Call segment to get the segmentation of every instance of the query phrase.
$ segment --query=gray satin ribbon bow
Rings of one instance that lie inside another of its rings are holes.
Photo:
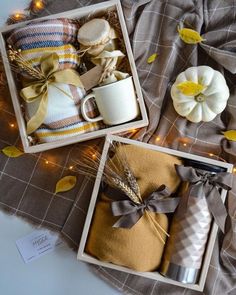
[[[227,216],[227,212],[224,204],[222,200],[219,191],[219,187],[228,191],[232,188],[233,176],[231,173],[226,172],[222,172],[214,174],[209,172],[191,167],[187,167],[180,165],[175,165],[176,170],[178,174],[182,181],[187,181],[190,185],[187,193],[182,197],[177,210],[177,217],[182,215],[186,212],[188,205],[188,201],[190,197],[202,198],[205,197],[208,205],[209,210],[213,216],[217,224],[224,234],[225,223]]]
[[[170,193],[165,185],[161,185],[156,191],[152,193],[140,204],[138,204],[127,198],[127,196],[121,192],[109,186],[107,193],[111,196],[113,196],[117,199],[122,199],[124,200],[114,201],[111,204],[111,209],[114,216],[122,216],[113,226],[114,227],[126,228],[130,228],[137,223],[139,219],[143,216],[146,209],[151,212],[162,213],[167,213],[174,212],[179,202],[179,198],[169,198]]]

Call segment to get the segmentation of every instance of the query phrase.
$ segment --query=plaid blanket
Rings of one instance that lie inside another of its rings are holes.
[[[58,53],[59,61],[59,69],[74,68],[75,68],[79,65],[80,61],[80,59],[76,52],[76,50],[74,46],[70,44],[60,46],[56,47],[50,47],[36,48],[25,50],[24,49],[21,53],[25,60],[29,62],[34,67],[39,67],[40,65],[40,60],[43,54],[50,54],[54,52]]]
[[[68,43],[72,44],[76,42],[78,29],[78,24],[76,24],[72,21],[68,19],[51,19],[49,20],[45,20],[38,22],[29,24],[26,26],[15,30],[8,39],[8,43],[22,50],[27,50],[37,48],[52,47],[56,47],[61,46]]]
[[[134,135],[136,139],[183,151],[206,156],[210,155],[217,159],[224,159],[232,163],[236,163],[236,143],[227,141],[223,136],[221,131],[236,129],[236,79],[235,75],[236,63],[236,32],[236,24],[235,20],[236,6],[235,1],[205,0],[188,0],[184,1],[176,0],[141,0],[137,1],[125,0],[122,3],[140,80],[150,120],[149,126],[142,129]],[[74,173],[67,169],[80,156],[81,150],[90,145],[102,146],[102,139],[69,146],[35,155],[27,155],[14,159],[10,159],[1,154],[0,159],[1,181],[0,205],[3,210],[21,216],[38,225],[46,226],[60,232],[63,237],[76,249],[78,247],[92,189],[92,183],[80,175],[75,188],[70,192],[54,195],[55,182],[62,176]],[[170,88],[177,75],[188,67],[205,64],[219,70],[224,74],[230,89],[230,97],[226,110],[211,122],[194,124],[177,115],[173,107],[170,95]],[[203,294],[209,295],[236,294],[236,182],[228,196],[227,203],[229,215],[227,222],[227,230],[225,235],[219,234],[215,244],[205,287]],[[90,267],[102,278],[125,294],[140,295],[153,295],[157,294],[166,295],[196,295],[201,293],[132,275],[100,267],[92,266]],[[18,130],[14,129],[8,132],[10,123],[15,123],[9,95],[1,93],[1,115],[0,148],[10,144],[19,144]],[[200,32],[206,40],[202,45],[187,45],[180,40],[177,33],[177,26],[181,22]],[[69,1],[56,0],[51,2],[47,10],[52,13],[72,9],[82,5],[88,5],[99,1],[86,0],[82,1],[73,0]],[[147,58],[155,52],[159,53],[156,62],[148,65]],[[45,159],[50,160],[50,165],[45,165]]]
[[[31,63],[35,67],[39,66],[40,62],[40,59],[43,54],[49,54],[55,52],[59,55],[59,65],[60,69],[69,68],[76,68],[80,61],[77,52],[76,48],[74,47],[77,36],[79,25],[71,20],[67,19],[50,19],[48,20],[40,21],[29,23],[27,26],[18,28],[14,30],[7,39],[7,43],[17,49],[21,49],[21,54],[23,55],[24,59]]]

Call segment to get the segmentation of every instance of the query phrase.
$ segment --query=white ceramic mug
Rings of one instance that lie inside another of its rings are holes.
[[[93,122],[97,122],[103,120],[104,123],[108,125],[115,125],[130,121],[134,119],[138,116],[139,112],[139,108],[137,102],[132,77],[128,77],[128,78],[109,84],[93,88],[92,93],[88,95],[82,100],[81,107],[81,112],[83,117],[86,121]],[[86,102],[91,98],[95,99],[100,115],[94,118],[88,117],[86,113]]]

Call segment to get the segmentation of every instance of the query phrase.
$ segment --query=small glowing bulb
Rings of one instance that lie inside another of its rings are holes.
[[[209,153],[209,156],[212,157],[215,155],[213,153]]]
[[[46,159],[45,164],[47,164],[48,166],[49,162],[48,159],[47,161]]]
[[[39,8],[40,8],[42,4],[41,3],[40,1],[37,1],[35,4],[36,7]]]
[[[12,123],[11,122],[10,127],[14,128],[15,126],[16,125]]]
[[[159,139],[161,139],[158,135],[155,140],[157,142],[161,140]]]
[[[73,166],[69,166],[69,170],[72,170],[73,168]]]
[[[96,154],[93,154],[92,156],[92,160],[93,158],[95,161],[96,157]]]
[[[236,173],[236,166],[234,169],[233,167],[233,172]]]
[[[11,15],[10,15],[9,19],[13,21],[13,22],[17,22],[23,20],[24,20],[28,17],[27,16],[24,12],[18,11],[20,12],[16,12]]]
[[[182,145],[186,147],[188,145],[186,143],[182,143],[184,144]]]
[[[36,1],[35,4],[35,6],[39,9],[43,8],[43,4],[42,1]]]

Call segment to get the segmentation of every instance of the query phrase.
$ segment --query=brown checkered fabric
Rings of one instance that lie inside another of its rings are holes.
[[[125,0],[122,3],[140,80],[150,120],[149,126],[136,133],[134,137],[140,140],[183,151],[206,156],[210,153],[214,153],[216,159],[224,159],[234,164],[236,160],[236,143],[227,141],[223,136],[221,131],[236,129],[236,81],[235,73],[236,69],[236,4],[234,0],[204,0],[168,0],[141,0],[137,1]],[[57,194],[53,193],[56,181],[64,175],[71,174],[68,168],[80,154],[81,149],[90,144],[102,144],[102,140],[67,146],[66,147],[34,155],[27,155],[14,159],[7,158],[1,154],[0,159],[1,181],[0,206],[9,212],[24,217],[40,226],[46,226],[60,232],[63,237],[67,239],[74,248],[78,247],[92,188],[92,183],[78,175],[78,182],[75,188],[67,193]],[[211,122],[194,124],[182,118],[174,111],[170,95],[170,88],[177,75],[188,67],[207,64],[225,75],[231,94],[226,110]],[[227,294],[236,295],[236,182],[233,189],[229,194],[227,202],[230,217],[227,222],[228,229],[225,236],[219,234],[213,252],[205,288],[203,294],[220,295]],[[98,275],[124,293],[141,295],[200,294],[197,292],[124,273],[100,267],[91,267]],[[2,91],[0,101],[0,120],[1,124],[0,135],[0,148],[10,144],[20,145],[18,130],[9,127],[9,123],[14,123],[15,119],[9,94]],[[180,40],[177,33],[177,26],[182,20],[187,26],[200,31],[206,41],[200,45],[187,45]],[[56,0],[51,2],[45,13],[54,13],[94,3],[100,1],[72,0],[68,1]],[[158,58],[153,64],[147,64],[147,59],[153,52],[158,52]],[[47,166],[44,159],[50,162]]]

